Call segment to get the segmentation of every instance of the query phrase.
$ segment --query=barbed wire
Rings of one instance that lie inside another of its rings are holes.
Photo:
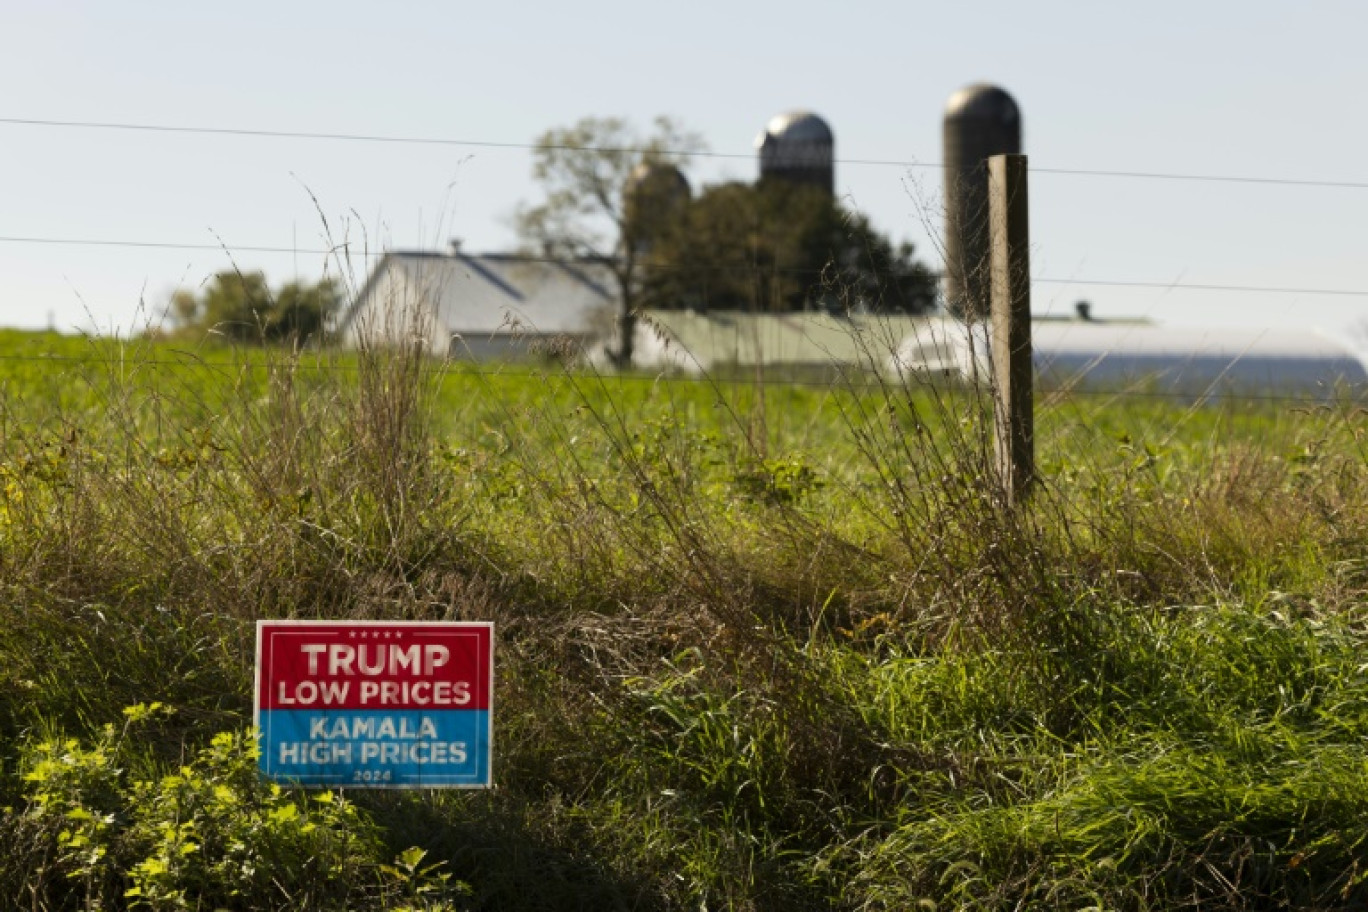
[[[606,261],[599,259],[558,257],[520,253],[449,253],[401,248],[382,250],[354,249],[349,241],[329,248],[302,248],[253,244],[247,245],[166,242],[116,239],[68,238],[0,235],[0,243],[220,252],[231,256],[236,253],[256,253],[328,256],[344,261],[351,258],[370,260],[398,256],[536,263],[575,268],[602,266]],[[1291,286],[1268,286],[1153,280],[1033,276],[1032,283],[1044,285],[1129,288],[1194,291],[1353,297],[1368,297],[1368,289],[1355,289]],[[770,274],[821,276],[829,271],[825,268],[785,267],[727,263],[665,263],[642,261],[636,265],[646,270],[720,272],[750,272],[761,275]],[[919,274],[928,278],[943,279],[945,271],[923,268],[919,273],[899,270],[883,270],[869,265],[862,270],[905,278]]]
[[[185,125],[8,117],[0,117],[0,125],[18,127],[81,129],[149,133],[346,142],[380,144],[459,147],[517,151],[530,151],[540,149],[608,154],[659,155],[675,158],[740,159],[755,160],[756,152],[721,152],[702,149],[663,149],[635,146],[591,146],[442,137]],[[1145,180],[1227,183],[1333,189],[1368,190],[1368,181],[1239,175],[1039,166],[1032,165],[1035,173],[1066,176]],[[834,158],[832,163],[844,165],[943,170],[951,166],[944,162],[901,158]]]

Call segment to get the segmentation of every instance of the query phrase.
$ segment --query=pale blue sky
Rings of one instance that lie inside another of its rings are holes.
[[[713,151],[749,154],[753,138],[772,114],[797,106],[815,109],[833,126],[838,158],[939,161],[941,105],[953,90],[972,81],[995,81],[1013,93],[1023,109],[1026,150],[1034,167],[1252,176],[1368,183],[1368,124],[1362,100],[1368,85],[1368,6],[1347,2],[1157,2],[1129,5],[1086,3],[697,2],[688,6],[618,2],[434,3],[9,2],[0,7],[0,117],[439,137],[518,143],[587,115],[619,115],[643,124],[666,113],[703,134]],[[372,246],[432,247],[461,236],[469,250],[500,250],[513,244],[509,216],[519,201],[535,199],[527,151],[108,131],[0,124],[0,237],[75,238],[318,248],[324,230],[311,191],[336,235],[370,236]],[[1368,290],[1368,189],[1124,179],[1036,173],[1031,183],[1034,272],[1040,277]],[[131,329],[142,301],[155,310],[177,285],[195,285],[230,261],[224,252],[0,243],[0,325]],[[1085,295],[1101,315],[1147,315],[1167,323],[1344,329],[1368,314],[1368,298],[1039,285],[1035,309],[1064,309]],[[883,231],[912,240],[934,265],[941,176],[937,170],[838,163],[837,184]],[[238,252],[232,258],[277,280],[319,275],[321,256]],[[754,175],[752,159],[700,159],[690,174],[695,183]]]

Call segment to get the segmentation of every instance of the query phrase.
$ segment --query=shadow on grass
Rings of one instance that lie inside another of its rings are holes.
[[[395,854],[414,844],[428,851],[427,862],[444,862],[440,870],[471,886],[470,907],[484,910],[642,910],[660,908],[665,905],[648,878],[620,870],[595,853],[583,827],[544,807],[506,793],[447,792],[430,795],[392,793],[368,795],[361,801],[390,838],[401,834],[405,844],[394,843]]]

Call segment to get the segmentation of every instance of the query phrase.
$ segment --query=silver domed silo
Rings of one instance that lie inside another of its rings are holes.
[[[755,141],[759,159],[761,180],[769,178],[821,187],[829,194],[834,194],[834,133],[823,119],[810,111],[798,110],[775,115]]]
[[[951,312],[959,316],[980,317],[986,314],[990,291],[988,258],[988,176],[986,159],[992,155],[1021,153],[1022,121],[1018,105],[1008,92],[992,84],[973,84],[954,93],[947,102],[943,123],[943,162],[945,174],[945,201],[946,305]]]
[[[623,216],[630,242],[638,249],[648,249],[652,240],[664,231],[672,220],[680,217],[683,207],[692,199],[692,189],[687,178],[678,167],[668,163],[647,161],[636,165],[623,186]]]

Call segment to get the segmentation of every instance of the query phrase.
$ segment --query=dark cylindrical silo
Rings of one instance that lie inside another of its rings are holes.
[[[955,92],[947,102],[943,124],[946,279],[945,283],[946,305],[952,314],[974,319],[987,313],[990,290],[989,264],[988,179],[986,159],[994,154],[1021,153],[1021,116],[1017,104],[1005,90],[991,84],[975,84]]]
[[[623,189],[623,210],[626,239],[637,250],[648,250],[653,241],[663,235],[674,221],[680,218],[684,207],[691,199],[692,190],[688,180],[679,168],[666,162],[641,162],[630,174]]]
[[[766,128],[756,139],[761,179],[773,179],[821,187],[829,194],[834,194],[834,134],[824,120],[812,112],[799,110],[780,114],[771,119]]]

